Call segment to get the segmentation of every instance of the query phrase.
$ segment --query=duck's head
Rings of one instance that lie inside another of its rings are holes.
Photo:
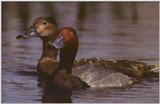
[[[21,35],[19,35],[15,38],[20,39],[27,39],[33,37],[39,37],[43,39],[44,38],[52,38],[56,37],[57,29],[57,24],[55,20],[53,18],[49,17],[38,17],[40,18],[36,18],[33,22],[31,26]]]

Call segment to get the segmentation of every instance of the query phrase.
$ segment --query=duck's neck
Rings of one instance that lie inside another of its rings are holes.
[[[41,58],[47,57],[51,58],[55,60],[57,55],[57,49],[55,49],[51,47],[49,47],[48,43],[51,42],[53,42],[54,38],[52,35],[51,37],[45,38],[42,39],[43,43],[43,50]]]

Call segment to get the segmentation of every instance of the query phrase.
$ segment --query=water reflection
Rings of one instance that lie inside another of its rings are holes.
[[[22,19],[21,19],[20,23],[21,21],[22,25],[21,30],[25,30],[29,21],[30,13],[30,8],[29,8],[31,4],[29,3],[24,2],[20,3],[16,3],[14,4],[17,8],[16,7],[17,11],[19,11],[17,14],[17,18],[24,18]],[[22,7],[21,8],[21,6],[22,6]]]
[[[133,5],[131,5],[132,15],[131,17],[132,23],[137,23],[139,16],[138,18],[138,14],[137,3],[133,3]]]
[[[121,19],[125,20],[126,19],[126,15],[124,9],[125,5],[124,7],[125,4],[123,3],[117,2],[119,3],[114,3],[110,4],[112,5],[112,8],[111,9],[113,14],[113,18],[117,19],[120,20],[118,19],[123,20]]]
[[[78,20],[85,20],[85,18],[87,14],[86,15],[87,11],[86,8],[87,10],[86,6],[87,8],[87,3],[84,3],[80,2],[79,4],[78,2],[78,7],[76,8],[80,9],[78,11]]]
[[[52,81],[46,80],[37,80],[39,81],[39,85],[42,89],[42,103],[70,103],[72,102],[71,98],[71,94],[72,94],[71,90],[65,89],[55,85],[54,84]]]
[[[136,23],[137,23],[138,17],[138,12],[137,8],[138,10],[137,3],[136,2],[130,3],[125,3],[120,2],[116,3],[111,3],[112,7],[111,5],[111,9],[113,14],[113,18],[115,18],[117,20],[126,20],[130,19],[133,24]]]

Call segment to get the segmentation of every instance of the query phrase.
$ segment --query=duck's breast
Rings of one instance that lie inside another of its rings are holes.
[[[55,72],[58,66],[58,62],[55,60],[51,58],[47,57],[43,58],[41,58],[38,64],[38,69],[37,67],[38,71],[39,74],[50,75],[54,72]]]

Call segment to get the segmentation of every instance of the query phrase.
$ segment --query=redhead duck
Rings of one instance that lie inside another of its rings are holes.
[[[54,82],[61,84],[65,86],[70,86],[68,87],[72,88],[75,86],[76,86],[74,82],[79,83],[77,86],[79,87],[79,84],[82,83],[82,85],[81,87],[85,86],[88,87],[88,85],[84,82],[80,80],[80,78],[72,76],[71,73],[72,66],[75,59],[78,48],[78,40],[77,35],[74,29],[70,27],[66,27],[59,29],[58,30],[57,24],[55,20],[49,17],[40,17],[36,19],[35,19],[33,23],[29,29],[21,35],[19,35],[15,38],[20,39],[27,39],[33,37],[38,37],[42,40],[43,44],[43,50],[42,55],[38,63],[38,67],[37,70],[39,77],[54,79]],[[59,48],[60,50],[60,62],[58,66],[57,64],[57,59],[56,61],[57,51]],[[52,76],[54,75],[55,77]]]
[[[70,27],[66,27],[58,29],[57,24],[55,20],[49,17],[40,17],[36,19],[35,19],[32,25],[29,29],[21,35],[19,35],[18,34],[17,39],[27,39],[33,37],[40,37],[43,43],[43,50],[42,55],[38,63],[38,69],[37,67],[39,77],[50,79],[55,82],[59,84],[58,85],[66,86],[72,89],[77,88],[84,88],[89,87],[89,85],[81,80],[81,79],[85,80],[86,76],[83,75],[83,77],[80,76],[80,73],[74,74],[75,75],[79,76],[80,78],[71,75],[72,71],[73,62],[75,59],[78,48],[78,38],[76,33],[74,29]],[[111,65],[113,65],[114,70],[112,68],[111,72],[113,70],[113,73],[117,71],[119,71],[119,67],[115,69],[115,65],[116,67],[122,64],[123,64],[123,62],[120,64],[117,60],[117,63],[113,62],[111,62]],[[60,50],[60,61],[59,66],[56,59],[56,58],[58,50],[59,48]],[[99,69],[97,68],[93,68],[93,64],[90,68],[90,66],[87,66],[87,69],[85,68],[84,70],[96,69]],[[76,68],[80,70],[81,71],[76,71],[78,72],[82,71],[82,70],[83,66],[82,65]],[[110,64],[110,60],[108,64],[106,61],[103,63],[102,64],[103,64],[106,63],[107,67],[108,68]],[[127,73],[125,72],[129,70],[124,71],[120,70],[120,72],[122,72]],[[101,62],[99,63],[98,63],[101,66]],[[94,62],[96,63],[97,64],[98,61]],[[104,72],[106,71],[104,67]],[[89,78],[90,76],[92,74],[89,74]],[[107,78],[110,80],[110,78],[106,77]],[[118,76],[116,75],[114,74],[114,76]],[[97,86],[97,82],[95,85]],[[131,73],[133,73],[132,70]],[[124,79],[121,80],[124,81]],[[81,67],[82,67],[82,68],[78,68]],[[106,70],[109,71],[111,70]]]

